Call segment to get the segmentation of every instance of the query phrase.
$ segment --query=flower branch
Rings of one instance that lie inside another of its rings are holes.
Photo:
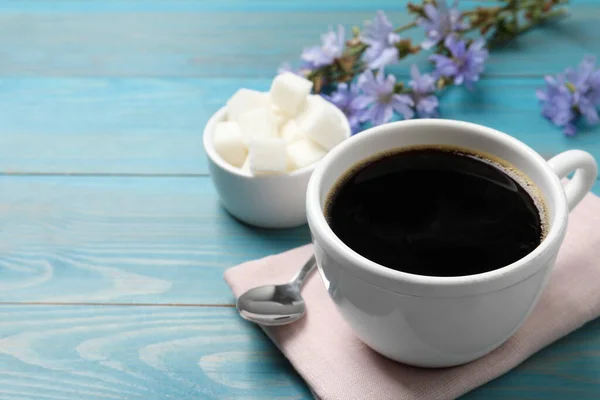
[[[313,81],[313,92],[319,93],[342,109],[350,120],[354,131],[359,131],[367,121],[375,126],[389,121],[396,115],[405,118],[437,116],[439,107],[438,94],[447,87],[464,85],[471,91],[483,72],[488,56],[488,51],[511,40],[530,29],[567,14],[562,6],[567,0],[503,0],[491,2],[489,6],[479,6],[474,9],[462,11],[458,10],[458,1],[449,6],[445,0],[423,0],[418,4],[409,3],[406,11],[415,18],[406,25],[394,27],[382,11],[377,12],[373,20],[365,22],[363,28],[353,27],[351,39],[346,39],[344,27],[331,28],[321,38],[321,45],[305,48],[301,56],[302,64],[295,72]],[[431,52],[428,58],[434,68],[432,74],[422,73],[413,65],[410,71],[410,80],[406,83],[396,81],[396,76],[385,74],[385,67],[423,51]],[[411,39],[400,35],[415,29],[421,29],[426,36],[422,43],[414,44]]]

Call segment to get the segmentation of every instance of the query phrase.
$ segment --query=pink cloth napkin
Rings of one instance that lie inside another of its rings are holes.
[[[302,320],[287,326],[264,329],[269,336],[290,361],[318,397],[325,400],[368,399],[372,400],[453,399],[505,373],[539,350],[600,315],[600,291],[597,286],[600,281],[600,198],[590,193],[571,214],[567,235],[559,254],[557,263],[549,282],[538,304],[523,326],[501,347],[484,357],[465,365],[443,369],[427,369],[415,368],[391,361],[374,352],[360,341],[346,324],[329,298],[318,273],[312,273],[302,292],[307,305],[307,314]],[[311,244],[284,253],[245,263],[227,270],[224,277],[236,296],[257,285],[287,282],[311,255]]]

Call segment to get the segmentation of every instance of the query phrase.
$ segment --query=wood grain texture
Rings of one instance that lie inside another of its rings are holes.
[[[544,349],[507,374],[462,397],[461,400],[500,400],[504,399],[553,400],[575,399],[586,400],[597,399],[600,392],[600,359],[598,351],[600,347],[600,320],[596,320]]]
[[[254,229],[237,222],[222,209],[209,178],[143,178],[1,177],[0,185],[0,301],[91,302],[144,303],[233,304],[232,296],[222,278],[224,269],[242,262],[281,252],[309,242],[310,236],[306,227],[282,231]]]
[[[280,62],[296,60],[304,46],[315,44],[330,24],[359,25],[382,8],[397,25],[407,22],[406,1],[280,0],[110,0],[0,1],[0,276],[0,400],[89,399],[310,399],[310,392],[270,341],[254,326],[241,320],[231,306],[234,301],[221,275],[229,266],[299,246],[311,240],[307,228],[279,231],[255,230],[234,220],[220,206],[207,173],[201,138],[205,121],[241,86],[265,91]],[[456,89],[443,96],[441,109],[445,117],[481,123],[508,132],[547,156],[571,148],[585,148],[600,158],[597,128],[570,140],[540,117],[534,92],[542,83],[542,76],[578,62],[585,53],[600,54],[600,3],[596,0],[581,0],[571,6],[572,16],[559,24],[531,32],[491,56],[487,76],[473,95]],[[600,321],[595,321],[530,359],[511,373],[469,394],[465,399],[596,399],[600,390]],[[392,70],[406,78],[407,61]],[[462,1],[463,8],[483,4],[476,1]],[[423,55],[410,60],[426,65]]]
[[[357,1],[349,2],[345,0],[316,0],[290,1],[284,2],[277,0],[230,0],[224,1],[202,0],[106,0],[99,2],[84,0],[62,0],[58,1],[34,0],[22,0],[18,2],[0,2],[0,12],[25,12],[42,13],[51,12],[58,13],[71,12],[90,13],[113,12],[185,12],[196,11],[200,12],[233,11],[273,12],[324,11],[370,11],[376,9],[404,11],[408,0],[387,0]],[[465,7],[474,7],[482,4],[483,0],[461,0],[460,4]],[[578,0],[575,5],[596,5],[598,0]]]
[[[138,399],[151,400],[178,399],[310,399],[310,393],[286,361],[258,328],[240,319],[233,309],[130,307],[100,307],[0,306],[0,398],[39,399]]]
[[[367,19],[371,19],[377,9],[385,9],[395,24],[402,25],[412,20],[405,10],[405,2],[384,1],[368,2],[344,2],[336,0],[306,2],[257,2],[243,1],[229,2],[205,1],[163,2],[153,1],[146,5],[142,1],[109,2],[105,5],[99,2],[61,2],[55,10],[55,2],[34,1],[13,3],[0,7],[0,51],[3,61],[0,65],[0,76],[200,76],[221,77],[228,76],[271,77],[279,64],[284,60],[295,61],[303,47],[318,43],[320,34],[331,24],[360,25]],[[489,65],[490,75],[541,75],[570,64],[585,51],[597,52],[600,38],[595,23],[600,13],[593,2],[575,2],[570,8],[573,16],[556,27],[532,31],[492,59]],[[471,8],[482,3],[463,2],[462,7]]]
[[[40,177],[3,177],[0,181],[0,253],[0,302],[120,303],[197,304],[234,304],[233,298],[221,276],[226,268],[250,260],[282,252],[310,242],[310,235],[307,226],[289,230],[263,230],[240,224],[222,209],[209,178],[108,178]],[[600,194],[600,183],[593,189]]]
[[[241,319],[234,309],[216,309],[200,307],[99,307],[9,306],[0,306],[0,399],[7,399],[171,399],[311,399],[310,393],[285,359],[259,329]],[[596,399],[600,388],[600,360],[597,355],[600,344],[600,321],[595,321],[540,352],[506,375],[468,394],[463,400],[538,399],[557,400],[572,399]]]
[[[12,78],[2,80],[0,94],[0,173],[9,174],[139,174],[206,175],[207,163],[202,144],[202,135],[205,123],[240,86],[268,91],[271,79],[228,78]],[[584,148],[600,158],[600,143],[597,138],[600,128],[584,129],[578,137],[568,138],[541,116],[534,91],[542,85],[542,79],[495,78],[482,81],[475,93],[469,93],[461,88],[450,89],[442,98],[443,117],[483,124],[511,134],[543,154],[553,154],[572,148]]]

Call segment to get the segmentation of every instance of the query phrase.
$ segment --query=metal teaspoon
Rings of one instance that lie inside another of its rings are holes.
[[[305,280],[316,265],[315,256],[311,257],[293,279],[289,283],[281,285],[269,285],[257,287],[249,290],[243,294],[238,298],[236,306],[241,316],[245,319],[258,324],[268,326],[276,326],[288,324],[296,321],[302,318],[305,313],[305,303],[301,295],[301,288]]]

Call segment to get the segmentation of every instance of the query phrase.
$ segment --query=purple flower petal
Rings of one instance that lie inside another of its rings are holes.
[[[434,5],[430,3],[428,3],[424,6],[424,10],[426,15],[428,19],[428,23],[438,20],[438,12]]]
[[[463,30],[467,28],[467,24],[461,21],[462,16],[460,12],[457,8],[457,1],[449,8],[445,0],[438,0],[435,5],[431,3],[426,4],[424,7],[425,16],[417,19],[417,24],[422,27],[425,31],[426,38],[421,45],[422,48],[429,49],[439,43],[444,41],[447,37],[455,33]]]
[[[416,107],[418,113],[420,117],[433,117],[438,115],[439,102],[437,96],[431,95],[420,99]]]
[[[411,81],[409,81],[409,86],[416,92],[420,94],[425,94],[430,93],[435,91],[435,79],[429,74],[421,74],[418,69],[416,65],[413,64],[411,67]]]
[[[385,93],[392,92],[393,92],[395,85],[396,81],[396,77],[394,75],[390,74],[388,74],[384,81],[385,74],[383,70],[383,69],[378,72],[378,77],[382,77],[381,84],[382,84],[379,90],[385,92]]]
[[[401,41],[401,38],[398,34],[394,32],[390,32],[388,35],[388,41],[387,39],[388,44],[395,44]]]
[[[374,127],[375,126],[380,125],[390,121],[393,115],[393,109],[390,104],[385,104],[375,103],[371,108],[366,111],[364,116],[362,119],[363,122],[370,121]]]
[[[398,58],[398,51],[395,44],[401,40],[400,36],[394,32],[393,26],[387,18],[383,11],[378,11],[373,21],[367,21],[360,37],[361,41],[369,46],[363,54],[363,58],[370,69],[378,69],[387,65],[397,62]]]
[[[318,46],[314,46],[304,49],[301,55],[301,59],[306,62],[308,67],[311,69],[318,68],[332,63],[337,58],[341,57],[343,53],[345,42],[345,32],[342,25],[338,25],[337,33],[331,27],[327,33],[326,33],[321,36],[322,45]]]
[[[434,39],[426,39],[421,43],[421,47],[425,50],[428,50],[435,46],[439,41],[440,40]]]
[[[583,97],[577,101],[579,109],[581,113],[587,120],[588,124],[593,125],[597,124],[599,122],[599,118],[597,110],[594,104],[587,98]]]
[[[375,77],[372,70],[367,70],[357,78],[357,83],[359,87],[363,92],[368,93],[375,94],[378,83],[375,79]]]
[[[577,132],[575,125],[572,123],[568,123],[570,124],[565,125],[563,129],[564,134],[568,136],[574,136]]]
[[[445,42],[445,46],[449,49],[452,54],[453,58],[460,59],[464,59],[466,55],[466,44],[464,40],[460,40],[456,35],[451,35],[446,38]]]
[[[536,92],[536,96],[539,100],[544,101],[548,100],[549,97],[548,96],[547,92],[542,89],[537,89]]]
[[[411,97],[407,95],[399,95],[397,94],[392,96],[391,104],[393,109],[400,114],[406,119],[410,119],[414,116],[414,112],[412,108],[414,103]]]
[[[361,109],[367,108],[370,105],[376,102],[376,98],[370,95],[360,95],[355,98],[351,103],[354,108]]]
[[[409,81],[409,85],[412,89],[412,93],[411,93],[415,108],[419,117],[430,117],[437,116],[437,111],[439,104],[437,97],[434,95],[435,91],[435,79],[429,74],[421,74],[416,65],[412,65],[411,70],[411,81]]]
[[[378,56],[373,58],[368,65],[371,69],[378,69],[387,65],[393,64],[397,62],[399,57],[398,49],[394,47],[389,47],[379,52]]]
[[[374,125],[380,125],[388,122],[392,119],[393,115],[393,111],[394,111],[392,107],[388,105],[382,106],[384,105],[379,105],[381,106],[374,107],[379,110],[377,111],[376,116],[373,121]]]
[[[409,95],[405,94],[393,94],[392,97],[392,104],[401,104],[410,106],[414,106],[414,102],[412,98]]]
[[[479,38],[474,41],[473,41],[469,47],[469,50],[476,52],[478,52],[485,48],[485,41],[483,38]]]
[[[436,64],[435,75],[439,77],[452,77],[458,74],[458,65],[451,59],[447,57],[442,55],[434,54],[429,57],[429,59]]]
[[[484,70],[485,63],[488,56],[488,51],[484,48],[485,42],[481,39],[476,40],[467,47],[466,41],[454,35],[451,35],[446,38],[444,43],[447,48],[452,53],[452,58],[437,54],[432,55],[428,58],[437,66],[433,74],[437,77],[442,77],[453,78],[454,84],[458,85],[465,84],[467,88],[472,89],[474,83],[479,80],[479,76]]]
[[[394,94],[394,88],[396,80],[392,74],[386,76],[384,70],[380,69],[376,76],[369,69],[358,77],[359,86],[364,93],[354,100],[359,107],[366,107],[370,104],[369,108],[359,117],[362,122],[370,121],[374,125],[379,125],[390,121],[395,111],[407,118],[411,118],[414,114],[413,106],[414,102],[411,96],[403,94]]]
[[[575,124],[581,117],[585,118],[588,124],[593,125],[600,123],[597,107],[600,102],[600,71],[595,69],[595,56],[586,56],[576,68],[568,68],[562,73],[552,76],[545,76],[546,87],[537,91],[537,96],[542,106],[542,115],[557,126],[561,127],[566,135],[571,136],[576,135],[576,128]]]
[[[353,133],[360,131],[360,118],[363,114],[368,106],[373,102],[373,98],[368,96],[360,95],[357,85],[350,85],[345,83],[341,83],[337,85],[337,90],[329,95],[321,95],[327,100],[331,102],[339,108],[347,117]]]

